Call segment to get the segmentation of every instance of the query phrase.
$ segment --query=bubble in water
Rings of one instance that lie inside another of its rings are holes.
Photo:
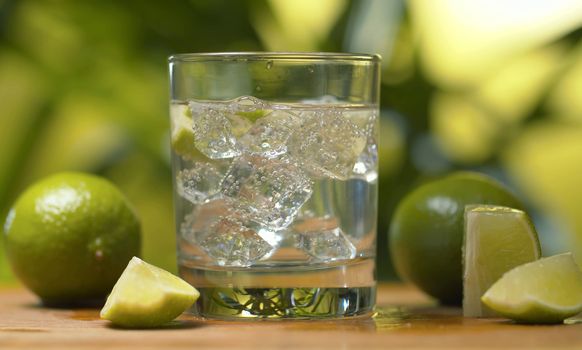
[[[238,139],[248,131],[252,125],[251,119],[263,114],[266,104],[261,100],[251,96],[242,96],[236,99],[228,101],[218,101],[214,102],[204,101],[189,101],[189,107],[192,113],[192,126],[194,133],[194,145],[198,150],[211,159],[220,159],[236,157],[241,154],[238,142]]]
[[[211,225],[203,240],[199,244],[202,249],[219,265],[224,266],[239,266],[244,267],[249,266],[261,259],[265,259],[273,253],[274,248],[254,230],[248,227],[241,221],[233,217],[225,217],[219,219]]]
[[[287,152],[287,140],[290,136],[293,130],[300,125],[301,119],[293,113],[286,111],[276,110],[263,117],[258,119],[245,135],[241,137],[240,142],[241,148],[243,152],[254,155],[261,155],[270,158],[278,156]]]
[[[269,70],[273,67],[273,61],[269,61],[271,60],[267,61],[266,65],[266,69]]]
[[[190,101],[189,106],[192,112],[192,125],[194,133],[194,144],[199,151],[211,159],[231,158],[240,154],[237,144],[237,131],[244,133],[252,125],[246,119],[236,115],[227,103],[203,103]]]
[[[306,117],[301,126],[295,130],[287,142],[288,152],[291,156],[300,161],[304,169],[314,176],[344,180],[348,178],[358,157],[366,145],[366,135],[353,124],[339,111],[331,108],[325,111],[318,111]]]
[[[217,199],[197,206],[191,214],[186,216],[181,226],[180,231],[182,238],[201,249],[220,266],[249,266],[258,261],[269,257],[278,246],[281,239],[277,233],[261,228],[259,224],[250,220],[241,212],[230,206],[228,202],[223,199]]]
[[[232,109],[236,112],[253,112],[265,108],[266,103],[259,99],[252,96],[241,96],[231,101],[231,105]]]
[[[201,203],[207,200],[213,196],[219,193],[221,180],[222,182],[223,174],[216,166],[209,163],[203,162],[197,162],[192,166],[179,172],[176,178],[177,191],[179,195],[194,204]]]

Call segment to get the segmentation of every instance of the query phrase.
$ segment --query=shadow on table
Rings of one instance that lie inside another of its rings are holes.
[[[66,310],[89,309],[94,309],[99,310],[103,307],[105,303],[105,299],[100,298],[98,299],[94,299],[81,301],[67,302],[66,303],[60,302],[41,301],[25,303],[23,306],[29,308],[37,308],[59,310]]]
[[[111,323],[107,324],[107,328],[123,331],[148,330],[147,331],[172,330],[190,329],[204,327],[204,322],[200,321],[192,320],[176,320],[171,322],[170,322],[161,326],[149,328],[148,327],[138,328],[128,328],[116,326]]]

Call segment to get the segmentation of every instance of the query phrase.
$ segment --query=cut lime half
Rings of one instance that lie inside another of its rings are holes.
[[[101,318],[109,320],[116,325],[129,328],[148,328],[160,326],[176,318],[198,299],[199,293],[194,287],[178,277],[164,270],[149,264],[136,257],[133,257],[115,285],[100,314]]]
[[[566,253],[542,259],[519,266],[508,272],[499,280],[483,295],[482,300],[487,306],[504,316],[525,323],[561,323],[565,319],[582,312],[582,273],[570,253]]]
[[[465,208],[465,231],[463,257],[463,316],[468,317],[483,317],[497,315],[481,303],[481,295],[505,273],[515,267],[538,259],[541,255],[540,244],[535,229],[528,216],[524,211],[501,206],[483,205],[470,205]]]

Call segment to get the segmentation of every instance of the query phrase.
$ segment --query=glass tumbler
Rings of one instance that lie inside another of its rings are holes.
[[[169,57],[170,86],[171,149],[174,189],[179,275],[197,288],[201,295],[191,312],[201,317],[224,319],[306,319],[347,317],[371,313],[375,303],[375,250],[377,210],[379,82],[380,56],[336,53],[207,53],[203,54],[180,54]]]

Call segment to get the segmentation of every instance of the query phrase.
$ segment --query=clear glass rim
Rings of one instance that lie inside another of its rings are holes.
[[[286,60],[291,61],[295,60],[308,61],[324,61],[328,60],[337,61],[343,61],[366,62],[377,63],[381,61],[381,56],[377,54],[343,53],[331,52],[206,52],[204,53],[188,53],[174,54],[168,57],[169,63],[180,62],[193,62],[216,61],[252,61],[275,60]]]

